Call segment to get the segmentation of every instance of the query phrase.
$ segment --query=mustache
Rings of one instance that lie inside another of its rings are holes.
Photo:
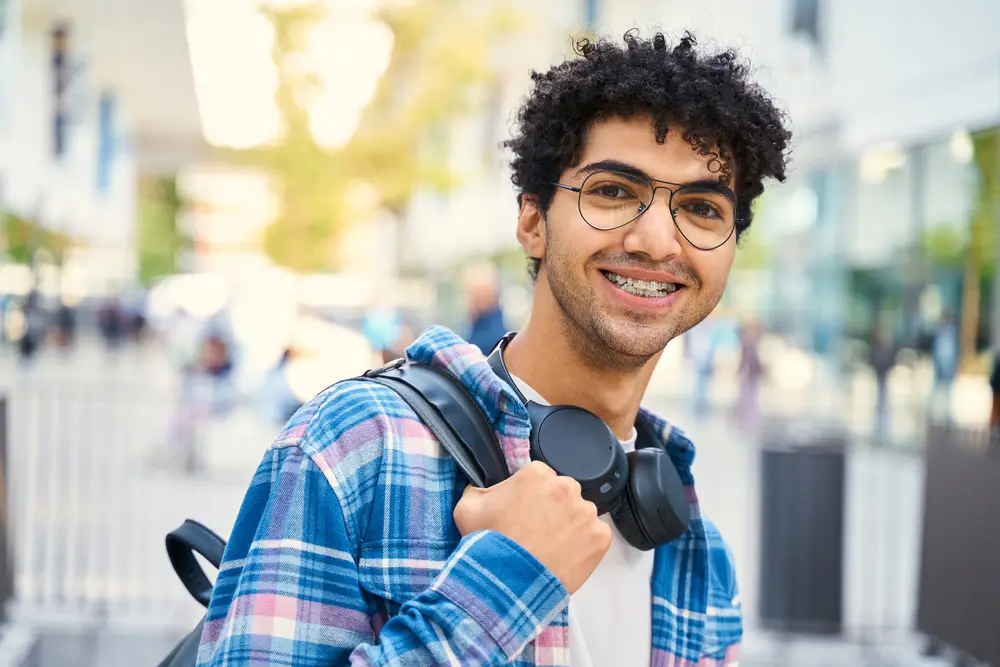
[[[598,265],[612,269],[624,269],[643,270],[669,273],[693,287],[701,287],[701,281],[696,272],[686,263],[676,260],[664,263],[651,263],[633,255],[629,255],[597,253],[591,257],[590,265]]]

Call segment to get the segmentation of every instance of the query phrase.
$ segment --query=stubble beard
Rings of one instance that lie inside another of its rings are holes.
[[[685,297],[683,308],[665,322],[652,314],[629,311],[616,318],[609,314],[591,285],[585,280],[579,285],[574,284],[571,262],[557,253],[553,254],[549,246],[541,267],[553,298],[560,311],[560,324],[564,334],[586,363],[596,370],[631,374],[646,365],[653,357],[662,352],[671,340],[699,323],[709,315],[721,299],[722,291],[717,294],[705,294],[701,288]]]

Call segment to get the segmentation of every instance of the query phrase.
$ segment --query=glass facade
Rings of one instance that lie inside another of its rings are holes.
[[[891,324],[901,345],[918,345],[945,311],[958,318],[962,303],[964,259],[979,178],[968,133],[957,131],[951,136],[915,146],[881,144],[845,162],[793,173],[785,184],[771,187],[760,202],[753,226],[753,240],[740,249],[760,258],[761,266],[737,268],[728,302],[745,310],[752,301],[754,314],[789,341],[822,355],[838,353],[838,343],[848,338],[865,339],[877,323]],[[982,322],[990,321],[984,294]]]

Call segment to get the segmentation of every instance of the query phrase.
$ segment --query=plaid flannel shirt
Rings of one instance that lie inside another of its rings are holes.
[[[455,465],[405,402],[389,389],[370,382],[354,381],[333,385],[297,413],[275,441],[254,476],[234,526],[207,615],[197,663],[202,667],[265,666],[466,665],[569,666],[567,591],[557,579],[516,543],[491,530],[460,537],[451,515],[465,484]],[[687,534],[655,551],[652,581],[652,667],[735,666],[743,627],[732,556],[714,525],[700,516],[690,469],[695,449],[680,430],[642,409],[638,419],[649,420],[678,469],[687,491],[693,517]],[[480,351],[443,327],[432,327],[406,351],[412,360],[446,369],[461,381],[492,422],[512,472],[528,464],[530,424],[526,408],[489,367]]]

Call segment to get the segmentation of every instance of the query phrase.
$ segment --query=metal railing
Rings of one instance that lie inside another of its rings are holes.
[[[121,620],[183,625],[196,619],[199,611],[175,577],[163,548],[165,534],[190,516],[227,535],[257,459],[272,434],[260,432],[246,447],[254,449],[222,474],[216,466],[190,475],[184,468],[184,452],[168,450],[165,436],[176,409],[176,395],[170,387],[151,386],[138,379],[109,382],[29,382],[15,388],[0,406],[0,451],[0,482],[10,502],[0,505],[0,577],[0,593],[14,617],[43,623],[58,618]],[[216,429],[213,437],[225,447],[240,447]],[[197,446],[219,446],[201,438]]]

